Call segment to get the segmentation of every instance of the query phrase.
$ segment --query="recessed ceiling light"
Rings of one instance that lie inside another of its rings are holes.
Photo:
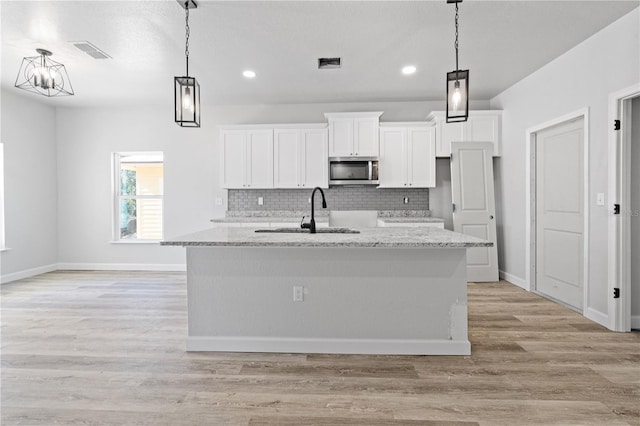
[[[402,67],[402,73],[406,75],[410,75],[415,73],[416,71],[416,67],[411,65],[407,66],[406,65],[403,69]]]
[[[244,72],[243,70],[243,76],[247,78],[254,78],[256,77],[256,73],[253,71],[249,70],[245,70]]]

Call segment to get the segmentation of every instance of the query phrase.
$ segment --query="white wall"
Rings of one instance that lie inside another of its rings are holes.
[[[34,95],[22,96],[7,90],[2,90],[1,108],[2,124],[0,139],[4,143],[5,179],[5,214],[6,246],[10,249],[1,253],[2,281],[4,282],[52,269],[57,261],[57,178],[55,124],[56,109],[37,102]]]
[[[588,259],[590,288],[586,309],[603,319],[607,314],[607,207],[596,206],[596,192],[607,192],[607,169],[608,107],[608,94],[636,83],[640,80],[640,55],[639,34],[640,10],[636,9],[492,99],[491,109],[504,109],[503,122],[503,156],[496,165],[497,202],[500,214],[497,218],[500,231],[498,238],[500,268],[507,273],[525,279],[525,135],[526,129],[588,106],[590,115],[589,143],[590,157],[589,195],[590,235],[589,246],[590,254]]]
[[[184,249],[151,245],[111,244],[111,152],[144,150],[163,151],[165,156],[165,237],[168,238],[206,228],[211,218],[224,216],[225,206],[215,206],[215,197],[223,197],[226,205],[226,191],[219,187],[219,166],[217,125],[233,124],[304,123],[326,122],[323,113],[328,112],[365,111],[384,111],[381,121],[423,121],[432,110],[442,110],[443,102],[384,102],[380,103],[280,105],[264,105],[203,107],[201,129],[181,128],[174,123],[171,106],[159,108],[59,108],[56,121],[58,149],[59,217],[59,263],[69,267],[85,267],[93,265],[176,265],[184,263]],[[488,109],[488,101],[472,102],[473,109]],[[430,199],[431,206],[439,207],[438,197]]]

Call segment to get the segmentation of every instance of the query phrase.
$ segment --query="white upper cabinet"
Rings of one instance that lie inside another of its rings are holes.
[[[322,128],[274,128],[274,188],[302,188],[319,186],[324,188],[328,188],[328,135],[326,127]]]
[[[487,110],[485,111],[469,111],[469,117],[466,122],[448,123],[445,122],[445,112],[441,111],[435,111],[431,113],[427,119],[433,122],[436,127],[436,153],[437,157],[450,157],[451,153],[450,143],[454,141],[463,141],[492,142],[494,146],[493,156],[501,156],[501,123],[502,111],[496,110]]]
[[[435,161],[436,157],[436,146],[435,142],[436,136],[436,131],[434,127],[409,127],[407,130],[407,136],[408,156],[407,160],[408,166],[408,180],[409,186],[422,188],[435,187],[436,185],[435,175],[436,165]]]
[[[325,127],[324,129],[304,129],[300,130],[300,145],[302,149],[301,157],[302,169],[300,175],[300,180],[303,187],[317,187],[328,188],[328,131]]]
[[[273,188],[273,129],[220,129],[221,162],[221,175],[222,187],[235,189],[250,188],[260,189],[265,188]]]
[[[379,154],[379,118],[383,112],[363,112],[361,113],[324,113],[329,123],[329,157],[377,157]]]
[[[419,188],[435,187],[435,173],[436,129],[432,126],[428,126],[423,123],[383,123],[380,128],[380,187],[387,188],[404,188],[408,187]]]

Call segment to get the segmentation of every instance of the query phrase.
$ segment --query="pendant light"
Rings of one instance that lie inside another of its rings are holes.
[[[447,0],[447,3],[455,3],[455,45],[456,67],[454,71],[447,73],[447,84],[446,93],[447,97],[446,120],[447,123],[454,122],[462,122],[467,121],[469,108],[468,106],[469,70],[460,70],[458,64],[458,4],[464,0]]]
[[[50,97],[75,95],[64,65],[50,59],[53,53],[48,50],[39,48],[35,51],[40,55],[36,56],[23,58],[23,60],[15,82],[15,87],[45,96]]]
[[[189,38],[190,34],[189,19],[189,8],[197,8],[197,3],[193,0],[187,0],[185,1],[177,0],[180,5],[185,9],[186,35],[185,49],[186,65],[186,76],[174,77],[174,93],[175,115],[175,122],[182,127],[200,127],[200,87],[195,77],[189,77]]]

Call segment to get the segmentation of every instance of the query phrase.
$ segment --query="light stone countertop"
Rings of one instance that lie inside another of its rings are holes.
[[[255,233],[256,227],[232,227],[228,228],[213,228],[163,241],[160,245],[181,246],[221,246],[278,247],[371,247],[394,248],[453,248],[490,247],[494,243],[474,237],[434,227],[416,228],[361,228],[359,234],[320,233],[316,234],[304,233]]]

